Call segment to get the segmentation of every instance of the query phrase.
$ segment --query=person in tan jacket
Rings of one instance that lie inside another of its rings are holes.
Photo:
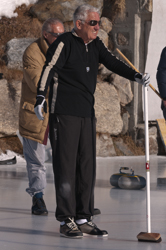
[[[25,190],[32,198],[32,209],[31,207],[32,214],[39,215],[47,215],[48,213],[45,203],[43,199],[44,190],[46,186],[46,168],[44,164],[45,160],[45,146],[47,142],[48,132],[48,121],[49,117],[48,106],[48,93],[47,91],[46,100],[47,105],[45,108],[44,118],[42,121],[38,120],[34,111],[34,105],[36,101],[37,87],[38,82],[45,62],[47,49],[56,39],[60,34],[64,33],[64,27],[62,22],[58,19],[54,18],[50,18],[43,23],[42,29],[42,33],[41,37],[28,46],[23,55],[23,71],[22,90],[20,103],[19,118],[19,132],[23,139],[23,153],[26,161],[27,173],[28,171],[29,187]]]

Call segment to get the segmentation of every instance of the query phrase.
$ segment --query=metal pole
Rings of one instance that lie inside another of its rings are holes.
[[[143,87],[144,91],[144,111],[145,129],[145,158],[146,176],[146,207],[147,225],[147,232],[150,233],[151,233],[151,218],[150,201],[150,173],[149,156],[149,139],[148,122],[148,87]]]

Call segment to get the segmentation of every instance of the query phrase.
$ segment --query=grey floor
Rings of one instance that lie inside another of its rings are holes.
[[[128,190],[115,188],[111,186],[109,182],[110,176],[114,173],[118,173],[120,167],[126,167],[133,168],[135,174],[139,174],[146,177],[145,166],[145,156],[137,157],[123,157],[97,158],[97,177],[95,191],[95,206],[101,210],[101,215],[95,216],[94,221],[99,228],[107,230],[109,234],[108,239],[102,239],[87,237],[80,239],[72,239],[64,238],[59,236],[59,223],[55,218],[54,214],[55,208],[55,194],[54,190],[52,168],[51,163],[46,163],[47,169],[47,180],[48,182],[44,198],[50,215],[44,217],[31,215],[30,211],[31,205],[31,199],[25,191],[27,184],[27,178],[25,164],[24,162],[19,162],[15,165],[0,165],[0,250],[46,250],[59,249],[63,250],[84,249],[91,250],[96,249],[103,250],[107,249],[114,250],[151,250],[155,249],[166,250],[166,185],[163,178],[166,177],[166,156],[150,156],[151,195],[151,216],[152,232],[161,234],[162,242],[158,243],[145,242],[138,242],[136,237],[139,232],[146,231],[146,190]]]

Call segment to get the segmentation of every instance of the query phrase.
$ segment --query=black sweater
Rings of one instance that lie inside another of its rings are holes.
[[[76,116],[85,117],[89,117],[94,115],[94,95],[96,84],[99,63],[102,63],[107,68],[115,73],[128,79],[134,81],[134,76],[136,72],[124,63],[118,59],[109,51],[98,37],[87,44],[83,42],[82,38],[78,37],[75,32],[67,32],[57,38],[53,44],[49,48],[46,57],[46,62],[41,75],[38,85],[38,90],[37,94],[45,96],[49,85],[50,85],[50,106],[54,98],[55,100],[54,88],[52,79],[55,72],[58,74],[58,85],[57,89],[54,113],[59,114]]]
[[[162,51],[160,58],[160,60],[158,65],[157,72],[156,76],[159,90],[160,94],[162,99],[166,100],[166,46]]]

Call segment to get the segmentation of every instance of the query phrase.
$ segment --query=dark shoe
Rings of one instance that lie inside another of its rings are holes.
[[[98,208],[94,208],[94,215],[98,215],[102,213],[101,212]]]
[[[48,213],[45,203],[43,199],[44,198],[36,198],[34,195],[33,197],[33,201],[32,210],[32,214],[37,215],[47,215]]]
[[[65,221],[65,224],[60,226],[60,235],[64,237],[73,238],[82,238],[83,236],[82,232],[81,232],[76,224],[72,218],[67,218],[69,219]]]
[[[9,165],[16,164],[17,160],[16,162],[16,156],[12,157],[14,158],[4,160],[0,160],[0,165]]]
[[[87,236],[100,237],[104,237],[108,236],[108,232],[104,230],[99,230],[101,229],[97,228],[97,226],[91,221],[81,224],[79,224],[78,227],[83,234],[83,236]]]

